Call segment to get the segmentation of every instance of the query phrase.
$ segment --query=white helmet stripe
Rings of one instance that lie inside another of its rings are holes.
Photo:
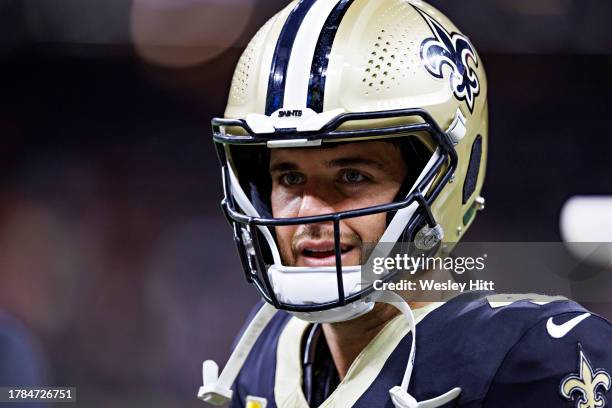
[[[297,33],[287,69],[284,102],[284,108],[302,108],[306,107],[307,99],[307,95],[313,60],[319,39],[329,16],[334,10],[339,3],[343,3],[343,0],[318,0],[310,9],[306,15]]]
[[[282,107],[284,103],[284,96],[288,64],[294,48],[294,44],[297,33],[302,24],[303,20],[311,8],[315,4],[315,0],[300,0],[290,13],[285,22],[276,44],[271,66],[266,97],[266,115],[270,115],[274,112]]]
[[[324,112],[324,104],[325,86],[331,50],[341,22],[346,13],[354,0],[340,0],[334,9],[328,17],[318,39],[316,48],[313,57],[310,71],[307,98],[307,107],[318,113]]]

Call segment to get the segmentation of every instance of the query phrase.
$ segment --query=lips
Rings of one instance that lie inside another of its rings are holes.
[[[306,266],[328,266],[335,265],[335,247],[333,241],[312,241],[304,241],[297,245],[297,251],[299,259],[298,264]],[[357,248],[353,245],[341,243],[340,245],[343,263],[347,255]]]

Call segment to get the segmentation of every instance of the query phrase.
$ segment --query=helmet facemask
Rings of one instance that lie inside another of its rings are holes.
[[[431,205],[442,188],[450,178],[456,164],[456,154],[452,145],[437,125],[424,111],[418,110],[399,111],[396,117],[410,119],[407,124],[383,128],[338,130],[339,125],[351,120],[376,119],[378,114],[388,117],[390,111],[365,114],[343,114],[319,131],[311,134],[280,132],[262,140],[250,130],[246,121],[222,120],[212,121],[223,171],[225,197],[222,204],[234,232],[234,237],[248,281],[254,284],[266,301],[278,308],[290,311],[307,320],[325,321],[344,320],[368,311],[372,305],[372,299],[365,299],[373,292],[372,279],[366,276],[362,267],[367,262],[353,266],[342,265],[341,221],[381,213],[387,213],[387,227],[380,240],[369,251],[369,258],[387,256],[393,244],[408,245],[403,252],[412,251],[410,243],[422,227],[433,230],[437,224],[431,212]],[[358,208],[347,211],[296,218],[273,218],[269,203],[271,184],[267,169],[271,144],[295,147],[306,147],[314,144],[323,147],[346,142],[354,142],[373,139],[365,136],[372,132],[378,133],[375,139],[391,139],[398,144],[406,160],[415,159],[409,174],[419,174],[418,178],[413,177],[405,182],[397,196],[392,202],[365,208]],[[316,224],[331,223],[333,227],[335,266],[311,267],[290,266],[283,263],[275,231],[275,227]],[[384,281],[392,280],[396,273],[387,272],[375,278]],[[240,121],[242,131],[239,135],[228,135],[227,129],[235,130]],[[423,123],[414,123],[415,118],[421,118]],[[418,142],[416,135],[428,145]],[[302,141],[291,145],[296,140]]]

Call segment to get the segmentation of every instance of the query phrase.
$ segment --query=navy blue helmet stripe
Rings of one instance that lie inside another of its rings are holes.
[[[347,10],[353,2],[353,0],[341,0],[329,15],[319,36],[313,58],[308,88],[307,107],[318,113],[323,111],[325,85],[330,52],[339,26]]]
[[[291,12],[288,17],[282,29],[277,42],[272,62],[268,86],[266,105],[266,115],[270,115],[283,106],[287,69],[293,46],[298,31],[304,18],[316,0],[301,0]]]

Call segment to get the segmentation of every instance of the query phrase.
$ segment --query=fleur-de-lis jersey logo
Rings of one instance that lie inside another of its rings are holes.
[[[609,373],[602,369],[593,370],[592,365],[579,344],[579,374],[573,373],[567,376],[561,381],[560,390],[562,396],[569,400],[575,400],[576,403],[575,408],[602,408],[606,406],[606,399],[604,395],[610,390],[611,384],[611,378]]]
[[[435,36],[424,40],[421,46],[421,58],[425,67],[430,74],[437,78],[444,78],[444,67],[448,66],[450,70],[450,86],[456,98],[461,101],[465,101],[470,111],[473,112],[475,101],[480,92],[480,83],[475,71],[470,65],[469,58],[477,68],[479,63],[476,52],[468,38],[460,33],[449,33],[439,22],[422,10],[413,5],[425,20]]]

